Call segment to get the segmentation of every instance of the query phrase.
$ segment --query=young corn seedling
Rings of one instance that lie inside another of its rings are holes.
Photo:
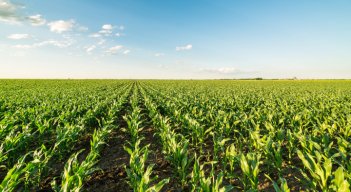
[[[4,145],[3,142],[0,146],[0,163],[5,162],[8,158],[8,155],[6,151],[4,151]],[[6,168],[6,165],[2,165],[0,164],[0,168]]]
[[[193,169],[191,175],[192,190],[190,191],[211,192],[227,192],[233,189],[233,186],[230,185],[226,186],[222,186],[223,178],[223,172],[221,172],[216,176],[215,177],[214,168],[214,164],[217,162],[209,162],[202,165],[200,165],[199,158],[197,158],[195,153],[195,159]],[[209,176],[207,177],[205,173],[204,166],[206,164],[211,164],[211,170]]]
[[[291,164],[291,162],[295,148],[296,144],[295,141],[296,137],[295,136],[291,131],[289,128],[286,133],[287,142],[288,156],[288,163]]]
[[[226,142],[230,140],[229,138],[224,138],[220,135],[218,135],[214,132],[209,133],[212,135],[213,139],[213,144],[214,142],[213,147],[214,148],[213,155],[214,156],[213,159],[214,161],[218,161],[219,157],[224,151],[225,150],[224,146]]]
[[[334,179],[332,181],[332,186],[330,188],[337,192],[350,192],[350,185],[346,178],[345,180],[345,175],[344,171],[342,167],[339,167],[334,173]]]
[[[263,149],[265,145],[266,141],[266,137],[268,137],[265,135],[261,136],[259,126],[257,125],[255,130],[254,131],[250,131],[249,136],[250,134],[250,140],[252,144],[251,146],[251,150],[261,151],[261,149]]]
[[[0,160],[6,161],[7,166],[12,166],[17,160],[17,156],[18,158],[21,149],[25,148],[27,144],[27,140],[31,137],[30,133],[26,131],[17,133],[17,132],[12,131],[5,137],[1,144],[0,150]],[[2,163],[4,163],[0,161],[1,165],[4,166]]]
[[[25,189],[29,185],[33,183],[38,184],[41,178],[43,172],[48,161],[52,155],[52,151],[46,149],[44,145],[38,150],[27,153],[24,157],[20,158],[18,162],[14,165],[12,169],[9,170],[5,177],[0,186],[1,191],[12,191],[16,189],[16,187],[23,183],[25,184]],[[26,163],[29,157],[33,159]]]
[[[169,161],[176,171],[178,177],[180,178],[181,182],[182,188],[185,186],[186,182],[186,178],[188,174],[188,169],[190,165],[191,161],[191,160],[188,156],[188,146],[189,144],[187,140],[182,138],[181,139],[180,141],[177,141],[176,135],[169,135],[168,139],[166,140],[169,151],[167,153],[167,160]]]
[[[80,151],[73,155],[68,161],[65,166],[63,176],[62,174],[61,188],[57,185],[55,180],[51,183],[55,191],[65,192],[70,191],[78,191],[83,187],[83,182],[87,176],[95,170],[93,167],[97,163],[99,156],[99,152],[102,145],[105,144],[104,141],[111,130],[104,128],[97,131],[95,130],[90,143],[90,151],[86,158],[80,164],[78,160],[78,156],[83,150]]]
[[[142,129],[140,126],[142,122],[140,119],[140,111],[141,111],[139,107],[135,107],[130,114],[123,116],[123,118],[127,123],[127,130],[131,137],[131,142],[134,144],[139,138],[139,132],[142,131],[143,127]]]
[[[150,186],[152,182],[156,180],[157,176],[153,178],[151,177],[153,166],[154,165],[145,166],[149,151],[148,150],[148,146],[146,146],[142,148],[139,147],[141,139],[138,139],[132,148],[124,147],[127,152],[129,153],[130,157],[129,166],[125,167],[129,181],[130,186],[133,188],[133,191],[138,192],[156,192],[160,191],[163,187],[163,186],[169,182],[169,179],[164,179],[156,184],[152,186]]]
[[[261,155],[259,153],[258,155],[255,153],[249,153],[245,155],[243,154],[241,154],[240,159],[240,166],[244,176],[241,180],[244,186],[245,190],[247,190],[249,189],[253,191],[258,191],[258,183],[259,165],[261,164],[260,159]]]
[[[204,141],[205,141],[207,135],[212,131],[213,127],[208,129],[204,129],[206,128],[197,121],[197,120],[190,118],[188,114],[184,115],[183,124],[188,126],[191,136],[191,140],[195,145],[195,146],[200,148],[200,153],[202,153]]]
[[[191,161],[187,154],[188,149],[189,141],[181,135],[177,135],[171,128],[171,127],[168,123],[168,119],[163,117],[154,110],[148,110],[153,111],[153,121],[155,126],[158,127],[158,134],[161,139],[163,151],[166,155],[166,159],[169,161],[176,173],[176,176],[180,179],[181,183],[181,187],[184,188],[187,182],[186,178],[188,175],[188,169],[190,165]],[[152,108],[152,102],[146,105]]]
[[[239,155],[236,148],[234,144],[230,144],[226,149],[223,161],[225,169],[228,174],[231,178],[235,177],[234,170],[237,163],[238,163]],[[230,170],[226,169],[229,164],[229,169]]]
[[[0,185],[0,190],[3,192],[10,192],[14,191],[17,186],[23,181],[22,175],[26,172],[26,168],[25,163],[26,156],[22,157],[18,160],[18,161],[7,173],[7,174],[3,180]]]
[[[268,179],[272,181],[273,185],[274,188],[276,192],[290,192],[290,188],[288,186],[286,179],[285,179],[281,177],[279,179],[280,187],[277,182],[276,182],[267,175],[265,173],[265,175]]]
[[[302,175],[309,181],[311,182],[311,186],[316,190],[322,190],[323,192],[327,192],[328,190],[328,179],[331,177],[332,173],[332,160],[323,155],[319,154],[319,152],[315,151],[317,162],[315,159],[309,152],[303,153],[299,150],[298,149],[297,153],[303,164],[307,169],[309,172],[312,178],[310,181],[310,177],[306,175],[303,171],[301,171]]]
[[[274,142],[271,138],[269,138],[266,144],[266,147],[265,152],[271,165],[273,169],[277,169],[279,177],[280,176],[281,176],[282,167],[283,163],[282,151],[281,146],[278,142]]]
[[[313,179],[311,183],[314,190],[331,191],[329,190],[340,192],[350,192],[350,185],[345,177],[344,169],[340,167],[332,173],[332,159],[320,154],[317,152],[315,152],[317,161],[315,159],[311,154],[307,153],[304,154],[300,151],[298,151],[298,155],[304,165],[308,170]],[[305,173],[301,174],[307,179],[308,177]],[[322,158],[323,160],[325,162],[322,162]],[[330,181],[331,177],[333,179]]]

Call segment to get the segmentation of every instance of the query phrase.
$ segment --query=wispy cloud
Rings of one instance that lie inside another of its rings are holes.
[[[20,23],[21,20],[23,20],[22,16],[19,14],[18,10],[25,7],[18,4],[12,3],[11,1],[7,0],[0,0],[0,21],[3,22],[11,24],[15,24]]]
[[[128,49],[126,50],[125,51],[124,49],[123,54],[126,55],[130,53],[130,50]]]
[[[85,32],[89,30],[89,28],[85,26],[82,26],[78,24],[77,29],[77,31],[81,32]]]
[[[34,48],[34,46],[32,45],[24,45],[18,44],[20,45],[14,45],[13,48],[22,49],[27,49]]]
[[[102,36],[100,35],[102,34],[97,33],[92,33],[94,34],[90,34],[89,37],[97,38]]]
[[[184,46],[180,46],[176,47],[176,51],[180,51],[191,50],[193,46],[191,45],[193,44],[188,44]]]
[[[49,41],[44,41],[38,44],[39,46],[52,45],[60,48],[64,48],[68,47],[72,45],[72,41],[61,41],[51,40],[47,40]]]
[[[52,40],[46,40],[48,41],[43,41],[38,43],[30,44],[20,44],[12,46],[15,48],[22,49],[28,49],[41,47],[45,46],[50,45],[61,48],[65,48],[71,46],[73,43],[73,41],[69,40],[62,41]]]
[[[9,39],[18,40],[22,39],[26,39],[30,37],[29,34],[12,34],[6,37]]]
[[[91,53],[95,48],[96,50],[96,46],[94,45],[90,45],[92,46],[87,47],[86,50],[87,53]]]
[[[66,21],[62,20],[57,20],[59,21],[53,21],[49,23],[48,22],[49,29],[50,27],[50,31],[57,33],[61,33],[69,31],[71,31],[74,26],[75,22],[74,20],[70,20]]]
[[[97,42],[98,45],[102,45],[105,44],[106,40],[104,39],[102,39]]]
[[[105,51],[108,53],[112,54],[116,54],[120,52],[123,48],[123,46],[121,45],[117,45],[112,47],[111,47],[107,50]]]
[[[166,55],[163,53],[155,53],[154,56],[156,57],[160,57]]]
[[[120,30],[124,30],[126,28],[122,25],[120,26],[118,26],[119,31]]]
[[[30,22],[32,26],[41,26],[45,24],[46,22],[46,20],[41,16],[43,15],[37,14],[36,15],[28,16],[27,18],[29,22]]]
[[[235,74],[241,71],[239,71],[239,70],[233,67],[223,67],[219,68],[206,68],[200,69],[200,71],[211,72],[209,73],[225,74]]]

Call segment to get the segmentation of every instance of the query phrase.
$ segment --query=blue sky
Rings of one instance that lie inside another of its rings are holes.
[[[231,0],[142,0],[126,1],[88,0],[52,0],[48,1],[36,0],[0,0],[0,78],[183,78],[238,78],[253,77],[276,78],[351,78],[351,1],[345,0],[264,0],[235,1]]]

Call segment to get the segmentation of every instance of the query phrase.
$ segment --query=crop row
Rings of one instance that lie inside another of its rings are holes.
[[[63,191],[82,191],[87,181],[94,182],[93,174],[100,171],[98,164],[103,150],[108,152],[112,132],[125,135],[120,148],[126,152],[121,154],[128,160],[122,163],[124,178],[129,185],[129,189],[135,191],[308,191],[350,191],[351,175],[351,92],[348,81],[166,81],[90,80],[2,80],[0,87],[0,167],[1,191],[27,191],[40,190]],[[111,175],[117,179],[121,176]]]

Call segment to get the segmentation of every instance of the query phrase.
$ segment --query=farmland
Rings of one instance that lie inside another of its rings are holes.
[[[351,80],[265,80],[261,81],[247,80],[197,80],[49,80],[0,80],[0,191],[205,191],[332,191],[345,192],[350,191],[351,175]]]

